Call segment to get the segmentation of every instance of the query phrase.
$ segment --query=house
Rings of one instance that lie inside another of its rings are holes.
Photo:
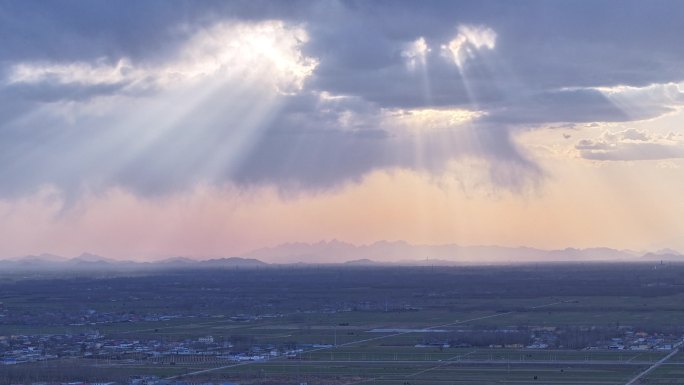
[[[214,340],[213,336],[205,336],[207,337],[202,337],[198,338],[198,342],[208,344],[210,344],[214,342]]]

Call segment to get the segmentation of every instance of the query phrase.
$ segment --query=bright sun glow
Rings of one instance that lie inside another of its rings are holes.
[[[460,126],[484,115],[482,111],[474,111],[463,109],[399,109],[395,110],[387,110],[383,112],[384,120],[388,126],[395,127],[400,127],[410,131],[417,131],[446,130],[456,128]]]
[[[406,60],[407,67],[411,70],[415,70],[418,65],[425,66],[426,62],[426,56],[431,50],[428,46],[424,37],[421,37],[416,40],[408,45],[406,49],[402,51],[402,55]]]
[[[497,36],[493,29],[483,26],[461,25],[458,29],[458,34],[447,44],[441,46],[443,55],[453,60],[456,65],[460,68],[464,66],[467,60],[473,57],[477,51],[483,48],[494,49]]]
[[[225,80],[236,79],[266,83],[280,92],[290,93],[301,89],[306,78],[310,76],[318,64],[316,59],[304,56],[300,47],[308,41],[308,35],[304,27],[288,25],[281,21],[267,21],[259,23],[220,23],[208,28],[197,31],[179,51],[174,60],[165,64],[143,63],[133,63],[127,58],[121,58],[113,64],[102,58],[92,62],[55,63],[43,62],[27,62],[14,65],[10,70],[9,84],[52,82],[61,84],[108,85],[120,84],[127,88],[174,87],[181,83],[218,75]]]

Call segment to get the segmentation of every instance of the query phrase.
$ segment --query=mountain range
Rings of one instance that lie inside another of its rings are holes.
[[[68,258],[51,254],[32,255],[0,260],[0,269],[51,269],[55,268],[80,269],[104,269],[109,268],[128,269],[209,268],[230,268],[267,266],[271,264],[343,264],[349,266],[368,266],[380,264],[424,265],[499,264],[547,262],[631,261],[684,261],[684,255],[675,250],[665,249],[652,252],[640,252],[601,247],[581,249],[572,248],[549,250],[527,247],[479,246],[462,246],[454,244],[432,245],[415,245],[402,241],[381,241],[366,245],[356,245],[336,240],[313,243],[287,243],[274,247],[258,249],[238,256],[208,259],[177,257],[151,262],[123,261],[88,253],[84,253],[74,258]]]
[[[632,261],[641,259],[644,253],[630,250],[620,250],[602,247],[581,249],[573,248],[550,250],[526,247],[478,246],[462,246],[454,244],[432,245],[415,245],[402,241],[381,241],[366,245],[357,246],[350,243],[334,240],[315,243],[289,243],[270,248],[263,248],[241,255],[244,257],[257,259],[273,263],[285,263],[293,261],[304,261],[310,263],[338,263],[342,261],[363,262],[367,264],[366,260],[385,263],[430,264],[515,263],[548,262],[619,261]],[[676,251],[667,249],[648,254],[650,260],[662,255],[666,259],[684,260],[684,256]]]

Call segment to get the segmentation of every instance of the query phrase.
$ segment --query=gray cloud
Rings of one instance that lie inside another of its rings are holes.
[[[555,122],[569,122],[573,123],[599,121],[622,121],[631,120],[624,111],[616,106],[600,92],[595,90],[572,90],[568,91],[551,91],[532,95],[527,97],[523,96],[518,99],[507,102],[498,103],[492,106],[492,113],[487,119],[494,122],[512,124],[544,123]],[[651,113],[648,117],[664,112],[659,110]]]
[[[418,76],[407,76],[399,54],[400,46],[421,36],[435,48],[456,36],[456,27],[458,23],[487,25],[497,32],[497,43],[494,52],[480,52],[476,62],[463,76],[453,67],[440,58],[436,49],[429,55],[426,72],[431,80],[434,104],[454,104],[505,102],[520,95],[541,95],[567,87],[595,87],[621,84],[638,86],[684,79],[684,70],[677,65],[684,63],[684,54],[671,48],[677,45],[684,28],[677,21],[677,4],[657,2],[646,4],[633,2],[617,8],[610,2],[580,2],[552,6],[541,2],[511,4],[479,2],[477,6],[471,3],[445,4],[435,7],[428,3],[389,7],[376,3],[347,8],[322,28],[322,37],[327,32],[337,37],[314,42],[312,53],[322,59],[318,82],[321,88],[360,95],[387,106],[403,106],[423,103]],[[361,66],[369,66],[368,71],[358,71]],[[346,66],[355,62],[354,71]],[[644,14],[660,16],[647,19]],[[468,81],[470,90],[463,84]]]
[[[372,170],[404,168],[434,173],[446,172],[449,162],[468,156],[486,160],[491,182],[514,189],[544,174],[513,141],[511,131],[520,125],[638,120],[663,115],[683,100],[680,93],[668,90],[633,109],[598,88],[684,81],[684,51],[677,50],[684,28],[679,19],[684,4],[665,2],[626,2],[578,1],[565,3],[531,2],[336,2],[190,1],[156,2],[69,1],[60,3],[24,1],[0,3],[0,178],[0,196],[19,195],[50,183],[71,192],[120,186],[144,195],[167,193],[199,183],[269,184],[300,189],[327,189],[360,179]],[[276,19],[307,30],[310,39],[299,47],[303,58],[315,58],[318,64],[295,95],[269,95],[249,89],[251,82],[194,84],[187,97],[173,77],[159,77],[165,64],[183,55],[189,40],[217,23],[256,22]],[[679,156],[681,149],[672,143],[654,142],[636,132],[625,132],[618,141],[605,138],[577,143],[581,156],[592,159],[656,159]],[[53,65],[80,63],[88,72],[100,65],[106,69],[125,59],[130,64],[106,82],[61,81],[52,74],[33,81],[11,81],[13,72],[21,63]],[[485,114],[465,124],[414,134],[386,119],[386,114],[421,108],[473,110]],[[492,49],[465,42],[469,58],[458,66],[442,49],[458,36],[460,25],[491,29],[497,36]],[[420,63],[410,66],[403,51],[421,37],[430,49]]]
[[[420,140],[414,137],[415,133],[395,132],[399,127],[388,126],[376,127],[380,120],[372,119],[343,127],[337,122],[346,115],[345,107],[355,107],[359,101],[340,101],[340,110],[320,109],[313,105],[312,96],[281,96],[279,111],[262,123],[259,134],[245,139],[238,118],[215,120],[212,114],[221,111],[223,96],[230,98],[230,93],[224,90],[214,95],[190,115],[174,121],[173,125],[166,128],[163,135],[136,149],[145,139],[144,127],[137,123],[127,127],[118,122],[106,122],[110,115],[81,117],[77,126],[68,126],[68,116],[58,120],[51,114],[37,115],[26,123],[18,122],[4,130],[5,140],[0,143],[0,178],[6,182],[0,185],[0,195],[11,196],[18,195],[48,184],[59,186],[69,197],[76,197],[84,191],[101,191],[118,186],[144,196],[153,196],[186,189],[198,183],[222,184],[230,181],[244,186],[273,185],[284,191],[311,190],[328,190],[358,180],[376,169],[408,169],[437,174],[447,172],[449,162],[468,156],[489,159],[487,172],[494,184],[506,188],[518,189],[530,181],[542,177],[541,170],[521,153],[504,128],[467,125],[453,129],[434,130],[420,134]],[[125,110],[133,115],[144,114],[129,105]],[[196,116],[206,116],[205,120],[198,120]]]

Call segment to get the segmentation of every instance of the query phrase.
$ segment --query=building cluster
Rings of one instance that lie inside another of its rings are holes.
[[[295,357],[301,352],[310,348],[327,348],[333,345],[287,345],[259,344],[243,340],[236,346],[229,340],[207,336],[170,341],[161,338],[144,340],[117,338],[108,338],[96,330],[79,334],[53,334],[0,336],[0,364],[10,365],[57,359],[82,358],[80,359],[146,361],[158,364],[174,365],[178,363],[219,363],[229,361],[241,362],[267,360],[279,356]],[[521,349],[565,349],[574,347],[564,345],[563,336],[567,331],[554,327],[535,327],[524,332],[519,330],[475,331],[459,331],[461,337],[451,340],[432,338],[415,347],[461,348],[481,346],[492,348]],[[617,336],[594,340],[574,348],[594,350],[670,350],[676,347],[683,337],[678,335],[655,332],[648,332],[624,328]],[[480,337],[464,343],[462,336],[474,336],[477,332]],[[519,337],[522,333],[526,341],[522,343]]]
[[[233,360],[237,361],[263,359],[288,352],[262,346],[249,346],[236,352],[230,341],[216,340],[211,336],[202,336],[198,338],[179,341],[171,341],[160,339],[139,340],[120,338],[107,338],[95,329],[98,325],[117,322],[144,322],[148,323],[168,321],[179,318],[208,317],[205,315],[195,316],[172,314],[155,314],[138,315],[130,313],[111,313],[86,310],[69,315],[65,312],[45,313],[39,320],[37,315],[29,314],[8,316],[5,312],[0,323],[10,323],[29,326],[40,323],[45,324],[63,324],[67,330],[71,328],[81,330],[92,327],[89,331],[77,333],[0,335],[0,365],[11,365],[57,359],[79,358],[113,360],[127,359],[132,360],[152,359],[164,363],[192,360]],[[258,315],[240,314],[229,318],[235,322],[249,322],[269,318],[280,318],[283,314],[272,314]]]
[[[639,351],[654,350],[659,350],[663,351],[672,350],[684,337],[680,337],[668,334],[660,333],[650,333],[642,331],[636,331],[630,330],[625,332],[624,337],[616,337],[609,340],[611,341],[603,341],[594,348],[599,349],[622,350],[635,350]]]
[[[229,361],[259,361],[281,356],[291,357],[303,351],[301,348],[280,346],[269,344],[246,344],[236,347],[229,341],[208,336],[178,341],[167,341],[160,339],[140,340],[107,338],[96,330],[91,332],[73,335],[69,334],[45,335],[24,335],[0,336],[0,364],[11,365],[57,359],[73,359],[77,358],[110,361],[120,360],[137,361],[145,360],[151,363],[173,365],[177,363],[219,363]]]
[[[671,350],[676,347],[678,343],[684,339],[684,336],[671,333],[653,332],[641,331],[632,327],[627,326],[621,328],[616,332],[616,336],[608,338],[602,338],[586,343],[582,348],[588,350],[631,350],[646,351],[650,350],[667,351]],[[564,342],[561,335],[567,332],[561,328],[553,327],[534,328],[531,337],[532,343],[524,347],[528,349],[553,349],[557,348],[562,349],[570,347],[563,345]],[[577,348],[576,345],[570,348]]]

